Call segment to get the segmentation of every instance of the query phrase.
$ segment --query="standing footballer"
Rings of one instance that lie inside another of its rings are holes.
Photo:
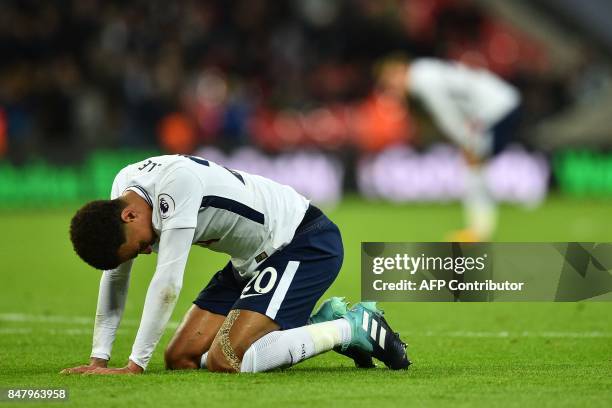
[[[511,142],[520,122],[520,111],[521,95],[515,87],[487,70],[472,68],[459,63],[431,58],[421,58],[410,61],[401,57],[392,57],[382,63],[379,72],[379,84],[383,90],[402,98],[407,95],[421,102],[444,134],[462,150],[468,164],[465,182],[464,209],[467,221],[467,228],[453,235],[452,241],[486,241],[491,239],[497,223],[497,208],[491,193],[486,184],[483,166],[488,159],[500,152]]]
[[[88,264],[102,270],[90,364],[67,369],[64,373],[135,374],[144,372],[174,308],[182,286],[184,271],[191,245],[197,245],[227,254],[232,258],[225,267],[216,273],[194,301],[165,351],[165,362],[168,369],[206,368],[211,371],[236,372],[259,372],[292,365],[318,354],[333,349],[353,358],[358,366],[370,367],[373,356],[392,369],[406,369],[409,364],[405,345],[388,324],[373,302],[358,303],[349,311],[339,297],[328,300],[314,316],[309,316],[317,301],[336,278],[343,260],[343,247],[339,230],[323,213],[293,189],[262,177],[229,169],[198,157],[178,156],[158,156],[127,166],[117,174],[112,187],[111,199],[89,202],[77,212],[71,221],[70,234],[75,251]],[[107,368],[113,342],[124,310],[133,258],[158,251],[156,270],[148,289],[140,325],[127,365],[122,368]]]

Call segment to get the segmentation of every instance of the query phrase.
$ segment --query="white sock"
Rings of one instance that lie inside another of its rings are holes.
[[[206,369],[207,367],[207,361],[208,351],[202,355],[200,362],[200,368],[202,369]]]
[[[291,366],[311,357],[330,350],[337,346],[350,342],[352,333],[349,322],[345,319],[338,319],[332,321],[310,325],[288,330],[272,332],[264,336],[252,344],[243,356],[241,367],[241,372],[260,372],[282,367]]]
[[[496,226],[497,214],[497,206],[488,189],[483,169],[479,166],[472,166],[467,168],[465,175],[465,185],[464,208],[465,214],[469,228],[482,240],[489,240],[493,233]]]

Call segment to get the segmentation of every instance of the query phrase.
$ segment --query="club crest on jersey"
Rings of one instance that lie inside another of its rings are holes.
[[[175,206],[174,200],[167,194],[159,194],[159,207],[160,215],[162,219],[166,219],[174,212]]]

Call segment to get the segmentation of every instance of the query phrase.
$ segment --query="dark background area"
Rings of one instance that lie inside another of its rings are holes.
[[[573,66],[559,68],[547,44],[501,18],[479,2],[463,0],[405,1],[342,0],[140,1],[1,1],[0,5],[0,156],[19,164],[39,156],[58,163],[77,162],[94,149],[123,147],[158,148],[170,152],[192,152],[196,147],[212,145],[227,148],[252,144],[269,153],[311,147],[334,151],[346,147],[360,151],[376,151],[397,143],[420,144],[424,127],[411,115],[394,124],[372,111],[380,102],[373,87],[372,67],[379,58],[398,50],[413,56],[436,56],[490,69],[519,87],[523,93],[526,116],[520,138],[529,146],[539,147],[531,136],[533,127],[576,103],[610,79],[604,47],[578,28],[571,35],[585,36],[585,49]],[[559,5],[560,22],[569,20],[565,9],[574,3],[568,0]],[[392,112],[405,108],[390,104],[383,106]],[[541,1],[539,7],[556,7],[549,2]],[[585,13],[575,17],[589,18]]]

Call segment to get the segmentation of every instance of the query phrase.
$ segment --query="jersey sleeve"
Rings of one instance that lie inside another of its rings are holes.
[[[110,199],[113,200],[121,196],[127,187],[127,179],[126,168],[125,168],[118,172],[114,179],[111,189]]]
[[[203,195],[203,188],[201,180],[191,171],[185,168],[179,168],[166,175],[161,181],[157,193],[157,202],[162,232],[172,229],[195,228],[197,224],[197,217]]]
[[[408,85],[411,93],[423,102],[437,124],[446,135],[459,145],[464,146],[468,144],[471,138],[467,119],[463,115],[448,93],[449,91],[446,86],[443,71],[437,64],[426,61],[422,62],[416,62],[412,64],[407,77]]]
[[[129,285],[130,272],[132,264],[132,259],[122,264],[116,269],[104,271],[101,278],[99,289],[97,308],[94,327],[93,341],[91,357],[93,357],[109,360],[111,355],[112,346],[116,336],[116,332],[121,320],[125,306]]]
[[[148,288],[140,325],[129,359],[144,369],[146,369],[155,348],[161,337],[173,311],[182,286],[184,271],[195,230],[191,228],[186,229],[172,229],[161,233],[160,240],[160,248],[155,273]]]
[[[435,91],[424,94],[422,98],[429,111],[431,112],[436,122],[449,138],[462,147],[468,150],[472,150],[479,134],[471,129],[468,119],[464,117],[458,108],[447,95],[440,91],[436,90]]]
[[[99,287],[97,307],[95,319],[91,357],[93,357],[109,360],[111,355],[112,348],[121,319],[124,311],[129,285],[130,273],[133,261],[131,260],[122,264],[115,269],[103,271],[102,274]],[[110,198],[115,199],[121,195],[125,189],[127,177],[123,169],[116,176],[112,184]]]
[[[426,61],[413,63],[408,76],[409,91],[421,100],[442,132],[455,143],[463,149],[481,157],[486,149],[486,142],[485,131],[481,124],[476,122],[474,118],[468,118],[451,96],[452,92],[447,84],[451,76],[457,76],[457,70],[451,67],[442,68],[437,64]],[[455,82],[461,82],[455,78]]]

